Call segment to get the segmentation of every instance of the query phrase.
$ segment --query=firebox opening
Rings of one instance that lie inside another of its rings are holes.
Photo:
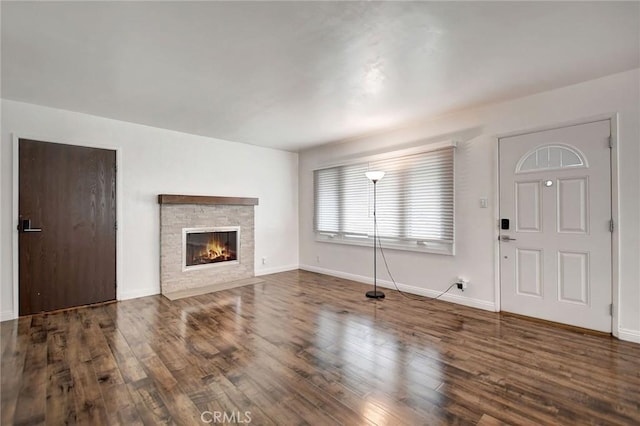
[[[210,229],[184,230],[185,234],[184,244],[185,266],[187,268],[203,266],[228,262],[238,263],[238,239],[239,229],[235,229],[221,228],[220,230],[216,229]]]

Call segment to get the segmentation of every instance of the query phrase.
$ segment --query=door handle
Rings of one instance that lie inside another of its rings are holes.
[[[18,226],[18,230],[24,232],[42,232],[42,228],[32,228],[31,225],[31,220],[27,219],[23,220],[22,219]]]
[[[503,241],[507,242],[510,241],[516,241],[516,239],[511,237],[507,235],[502,235],[501,237],[500,235],[500,240]]]

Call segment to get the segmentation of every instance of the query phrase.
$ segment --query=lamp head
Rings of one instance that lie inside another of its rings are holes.
[[[365,173],[366,177],[371,180],[374,184],[378,181],[382,179],[384,177],[385,173],[384,171],[370,171]]]

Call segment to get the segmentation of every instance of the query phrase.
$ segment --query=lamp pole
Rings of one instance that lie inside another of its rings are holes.
[[[374,187],[374,206],[373,210],[374,228],[374,290],[366,293],[367,298],[371,298],[380,299],[385,297],[384,293],[380,291],[377,291],[377,218],[376,214],[377,204],[377,189],[376,185],[379,180],[384,176],[385,172],[367,172],[366,175],[373,183]]]

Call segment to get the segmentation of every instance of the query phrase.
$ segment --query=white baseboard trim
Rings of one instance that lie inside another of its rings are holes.
[[[4,311],[0,312],[0,322],[16,319],[17,317],[18,316],[14,315],[14,311],[12,310],[8,311]]]
[[[297,270],[300,266],[296,264],[297,265],[289,265],[267,268],[262,268],[260,269],[255,271],[255,276],[261,276],[265,275],[294,270]]]
[[[160,289],[156,287],[148,287],[146,288],[136,289],[132,291],[128,291],[118,292],[117,297],[117,301],[126,300],[160,294]]]
[[[618,338],[621,340],[637,343],[640,343],[640,330],[635,330],[623,328],[618,327]]]
[[[454,294],[444,294],[438,299],[445,301],[488,311],[496,312],[496,308],[493,302],[461,296]],[[369,277],[332,270],[314,266],[301,264],[299,269],[337,277],[367,284],[373,284],[373,279]],[[403,292],[410,293],[427,297],[432,298],[436,297],[442,293],[440,291],[422,288],[405,284],[397,283],[398,288]],[[379,279],[377,282],[380,287],[395,289],[392,281],[382,280]]]
[[[358,275],[335,270],[328,269],[304,264],[300,264],[299,269],[307,271],[314,272],[322,274],[355,281],[364,283],[368,284],[372,284],[374,282],[371,278]],[[379,280],[380,284],[383,280]]]

